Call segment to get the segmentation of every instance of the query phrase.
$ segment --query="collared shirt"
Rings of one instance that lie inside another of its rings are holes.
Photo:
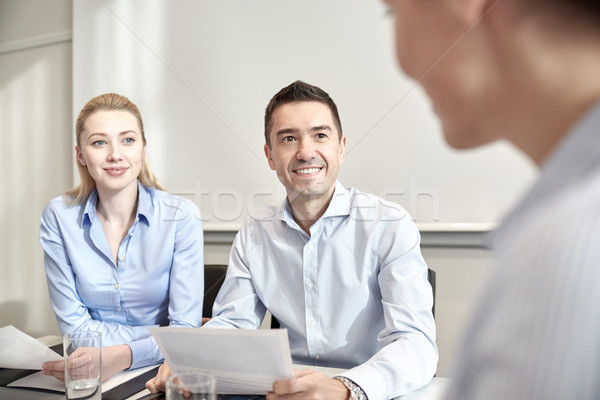
[[[295,363],[350,369],[342,374],[357,383],[371,400],[388,399],[413,390],[427,383],[435,373],[438,357],[435,341],[435,325],[431,309],[433,300],[431,287],[427,279],[427,266],[421,255],[419,232],[407,212],[397,205],[353,189],[346,189],[338,182],[332,199],[323,216],[310,227],[310,236],[303,231],[293,218],[290,203],[266,208],[256,217],[245,222],[235,239],[230,258],[227,276],[213,307],[213,318],[205,327],[258,328],[267,308],[288,332],[292,357]]]
[[[68,205],[63,195],[51,200],[41,216],[40,240],[45,252],[45,263],[50,300],[62,334],[79,330],[96,330],[102,332],[102,346],[125,344],[130,346],[133,358],[131,369],[160,362],[163,357],[148,330],[149,326],[170,325],[195,327],[201,324],[204,281],[203,234],[199,211],[192,202],[158,190],[144,187],[138,183],[138,203],[135,221],[119,246],[117,264],[113,258],[102,225],[96,213],[97,191],[93,191],[83,205]]]
[[[544,164],[539,180],[497,231],[490,238],[496,254],[496,262],[485,284],[463,345],[461,359],[448,399],[512,399],[543,400],[556,399],[600,399],[600,393],[600,242],[600,102],[569,132]]]

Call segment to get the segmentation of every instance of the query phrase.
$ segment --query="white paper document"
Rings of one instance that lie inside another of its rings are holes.
[[[60,361],[64,358],[40,342],[11,325],[4,327],[0,328],[0,368],[41,370],[43,362],[50,361]]]
[[[265,394],[272,389],[273,381],[294,377],[288,338],[287,329],[264,330],[193,328],[171,327],[149,328],[164,357],[175,374],[190,371],[201,370],[215,375],[217,379],[217,393],[222,394]]]

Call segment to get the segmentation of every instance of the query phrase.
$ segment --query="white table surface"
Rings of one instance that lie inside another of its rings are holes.
[[[434,377],[429,383],[420,389],[399,397],[393,400],[441,400],[449,382],[449,379],[445,378]],[[32,390],[0,387],[0,399],[21,400],[53,400],[64,399],[64,394],[50,393]],[[300,369],[305,368],[317,370],[329,376],[333,376],[344,371],[343,369],[297,365],[293,366]],[[37,339],[41,342],[49,346],[56,345],[62,341],[61,337],[53,336],[45,336]],[[148,394],[150,394],[145,388],[144,390],[124,400],[135,400]]]

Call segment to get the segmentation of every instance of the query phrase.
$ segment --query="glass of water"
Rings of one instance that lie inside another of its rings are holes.
[[[101,371],[102,337],[101,332],[95,331],[77,331],[63,335],[63,347],[65,367],[65,392],[67,400],[76,399],[80,399],[101,400]]]
[[[166,400],[216,400],[216,379],[213,375],[203,372],[188,372],[170,376],[166,382]]]

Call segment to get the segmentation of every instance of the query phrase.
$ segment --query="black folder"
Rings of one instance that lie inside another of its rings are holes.
[[[156,367],[140,375],[125,382],[120,385],[102,393],[102,400],[122,400],[139,392],[145,388],[145,383],[156,375],[159,367]],[[11,369],[7,368],[0,368],[0,386],[5,386],[19,379],[37,372],[37,370]],[[63,355],[63,348],[62,343],[49,347],[61,356]],[[59,392],[43,389],[27,388],[27,390],[42,391],[55,393]]]

